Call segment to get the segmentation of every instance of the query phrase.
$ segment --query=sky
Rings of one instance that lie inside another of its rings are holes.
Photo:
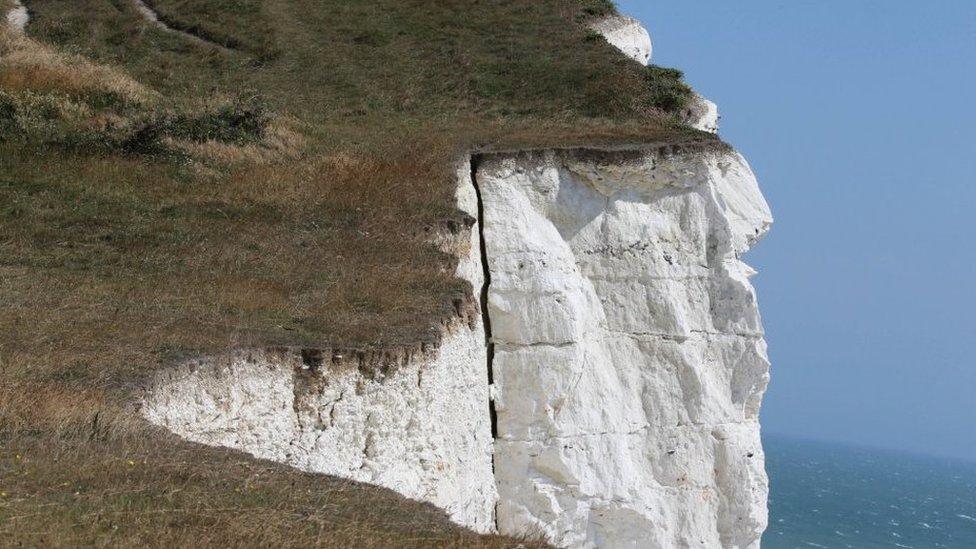
[[[642,20],[655,41],[653,63],[680,68],[697,91],[717,102],[723,116],[721,136],[748,157],[777,219],[770,233],[745,259],[761,273],[755,278],[772,362],[772,379],[762,412],[763,430],[771,433],[976,460],[976,134],[976,0],[799,0],[699,1],[618,0],[620,11]]]

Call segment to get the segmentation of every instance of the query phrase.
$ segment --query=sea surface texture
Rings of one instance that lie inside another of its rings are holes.
[[[961,549],[976,548],[976,463],[972,463],[894,453],[878,450],[766,436],[764,440],[770,484],[770,523],[762,544],[764,549],[809,548],[944,548]]]

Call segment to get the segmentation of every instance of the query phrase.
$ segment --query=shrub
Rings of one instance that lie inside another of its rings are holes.
[[[616,8],[612,0],[581,0],[583,14],[588,17],[601,17],[610,15],[616,12]]]
[[[91,110],[84,105],[77,103],[64,96],[41,94],[29,91],[14,94],[3,89],[0,93],[0,142],[16,141],[42,143],[48,143],[56,141],[76,140],[79,134],[85,133],[85,122],[91,117]]]
[[[0,142],[15,142],[58,147],[82,153],[103,154],[118,152],[129,154],[156,154],[173,153],[169,141],[202,143],[212,141],[236,145],[243,145],[262,142],[271,121],[271,114],[260,97],[251,95],[195,109],[134,108],[112,101],[104,93],[95,93],[80,100],[66,94],[50,91],[43,93],[27,89],[14,90],[2,89],[0,93]]]
[[[240,96],[232,101],[220,103],[213,107],[194,112],[182,112],[171,115],[165,115],[154,123],[160,125],[161,133],[178,140],[183,140],[196,142],[215,141],[242,145],[259,141],[263,138],[271,119],[270,113],[263,100],[257,95]]]
[[[683,74],[680,70],[650,65],[645,70],[645,84],[647,88],[649,106],[657,110],[670,114],[676,114],[686,107],[692,96],[692,90],[683,80]]]

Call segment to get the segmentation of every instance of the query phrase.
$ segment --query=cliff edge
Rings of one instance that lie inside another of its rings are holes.
[[[0,532],[10,545],[224,546],[542,546],[593,547],[756,546],[765,524],[766,483],[757,416],[769,369],[750,271],[740,258],[768,228],[771,217],[746,161],[718,138],[718,108],[691,90],[678,70],[650,65],[651,34],[603,0],[518,0],[502,3],[438,2],[422,8],[399,1],[241,0],[230,10],[224,0],[67,3],[7,0],[0,32],[0,382]]]
[[[446,328],[439,349],[402,360],[388,375],[368,376],[331,355],[312,368],[295,354],[251,353],[195,366],[158,378],[142,408],[147,419],[193,441],[232,447],[307,470],[378,484],[446,509],[455,521],[478,531],[518,535],[535,532],[560,547],[757,547],[767,522],[767,483],[757,417],[770,370],[755,293],[748,279],[755,273],[740,259],[772,224],[771,214],[746,159],[725,146],[698,148],[631,146],[608,149],[560,149],[480,154],[461,160],[457,175],[458,207],[474,219],[449,251],[460,256],[457,274],[472,284],[471,302],[482,300],[470,323]],[[650,58],[650,38],[636,21],[615,16],[592,26],[638,63]]]

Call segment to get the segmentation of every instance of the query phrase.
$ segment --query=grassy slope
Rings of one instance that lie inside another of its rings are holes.
[[[674,74],[636,66],[581,28],[581,17],[607,9],[602,1],[534,0],[479,2],[456,0],[152,0],[169,24],[234,47],[230,52],[195,44],[144,23],[126,0],[32,0],[31,37],[120,71],[145,88],[108,93],[84,84],[95,76],[0,65],[0,110],[0,533],[3,543],[64,544],[372,545],[413,539],[416,545],[505,545],[505,538],[479,538],[450,525],[441,513],[379,489],[303,474],[226,451],[196,447],[149,430],[124,407],[145,374],[180,357],[234,347],[278,344],[383,348],[436,339],[439,326],[456,315],[455,301],[470,292],[451,275],[455,259],[428,244],[429,234],[464,221],[453,207],[452,161],[465,149],[630,141],[705,142],[712,138],[679,127],[655,107],[673,102]],[[210,121],[239,95],[276,114],[270,127],[205,144],[189,121]],[[5,126],[3,117],[25,103],[23,113],[54,112],[49,119]]]

